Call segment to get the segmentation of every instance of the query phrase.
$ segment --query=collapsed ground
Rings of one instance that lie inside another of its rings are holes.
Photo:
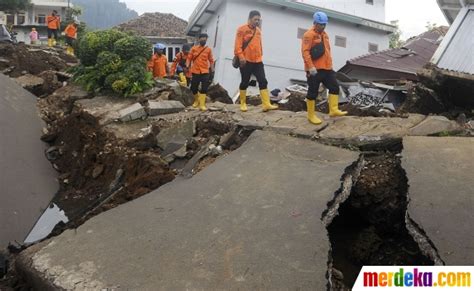
[[[92,216],[137,198],[150,192],[180,176],[188,177],[209,165],[217,158],[237,149],[254,130],[240,126],[224,111],[211,112],[207,114],[177,114],[166,117],[135,121],[129,124],[135,133],[140,132],[136,138],[124,138],[128,133],[117,135],[111,124],[103,124],[101,118],[81,109],[77,102],[95,97],[73,85],[63,86],[69,76],[63,72],[76,61],[59,51],[35,49],[22,45],[13,51],[11,45],[0,46],[1,54],[10,57],[0,59],[0,70],[12,77],[42,78],[36,85],[24,86],[40,98],[38,105],[46,125],[42,139],[51,146],[45,154],[59,174],[59,190],[53,202],[66,212],[70,222],[66,225],[58,224],[51,235],[59,235],[64,229],[77,227]],[[406,229],[405,218],[407,203],[407,179],[401,166],[399,154],[402,147],[379,148],[376,152],[362,154],[366,163],[348,198],[340,207],[339,214],[328,227],[332,248],[330,259],[332,264],[331,279],[334,291],[349,289],[362,265],[386,265],[403,264],[432,265],[432,261],[424,256]],[[189,107],[192,96],[188,93],[179,95],[174,90],[157,87],[151,93],[135,96],[136,100],[144,106],[155,99],[177,100]],[[423,98],[413,98],[403,107],[407,112],[386,113],[347,106],[351,115],[368,116],[404,117],[411,107],[416,108]],[[304,94],[292,94],[288,103],[282,105],[281,109],[296,112],[305,110]],[[228,93],[219,86],[213,86],[209,94],[212,101],[231,103]],[[459,111],[450,111],[444,115],[454,118],[470,118],[469,112]],[[21,290],[21,284],[14,277],[9,284]],[[39,67],[31,64],[26,60],[34,59],[45,66]],[[249,98],[250,104],[259,105],[259,98]]]

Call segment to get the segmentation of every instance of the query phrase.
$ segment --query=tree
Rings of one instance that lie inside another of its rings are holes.
[[[391,48],[398,48],[402,46],[404,42],[401,39],[401,35],[402,33],[399,27],[399,21],[398,20],[390,21],[392,22],[390,23],[396,27],[396,30],[390,35],[389,46]]]
[[[9,13],[13,13],[22,10],[26,10],[30,4],[30,0],[1,0],[0,5],[0,11],[3,11]]]

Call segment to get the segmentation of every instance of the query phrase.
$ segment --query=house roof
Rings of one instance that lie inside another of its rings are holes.
[[[431,60],[432,63],[445,70],[474,75],[474,60],[472,52],[474,51],[473,31],[474,23],[474,6],[468,6],[470,7],[465,7],[460,11],[446,36]]]
[[[448,29],[447,27],[439,27],[423,33],[415,37],[410,38],[402,48],[390,49],[365,55],[349,60],[345,66],[340,71],[344,72],[347,69],[352,66],[358,66],[382,70],[393,71],[408,74],[416,75],[417,71],[419,70],[429,62],[442,40]]]
[[[261,3],[272,5],[285,8],[289,10],[312,14],[317,10],[324,12],[332,19],[349,23],[359,26],[367,27],[372,29],[379,30],[389,33],[395,32],[396,28],[395,26],[381,22],[367,19],[349,14],[311,5],[293,0],[255,0]],[[225,0],[200,0],[200,1],[190,18],[188,26],[186,29],[186,33],[190,35],[198,33],[201,27],[205,24],[215,11]]]
[[[437,0],[439,6],[448,22],[452,24],[456,18],[456,17],[462,8],[470,5],[474,5],[474,0]]]
[[[145,13],[139,17],[131,20],[125,23],[118,25],[116,28],[122,31],[131,31],[141,36],[151,37],[168,38],[186,38],[185,29],[186,31],[187,22],[184,20],[172,14],[160,13]]]

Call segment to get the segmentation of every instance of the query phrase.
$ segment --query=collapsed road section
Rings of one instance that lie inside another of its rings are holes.
[[[190,179],[178,179],[145,196],[94,217],[75,230],[69,230],[56,237],[28,249],[21,254],[17,265],[19,270],[27,273],[27,278],[35,279],[37,285],[72,290],[110,288],[152,289],[157,286],[167,289],[183,289],[191,286],[198,289],[269,289],[294,288],[323,290],[327,288],[327,267],[330,244],[327,232],[320,216],[341,186],[340,178],[348,167],[358,160],[359,153],[271,133],[257,131],[239,149],[220,159]]]

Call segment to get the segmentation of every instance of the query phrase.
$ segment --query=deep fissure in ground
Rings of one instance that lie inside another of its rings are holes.
[[[372,152],[363,154],[365,164],[346,201],[340,205],[339,213],[328,227],[331,244],[330,262],[332,266],[331,274],[332,290],[351,290],[363,265],[434,265],[433,261],[423,255],[418,245],[410,235],[406,227],[405,218],[408,202],[408,181],[406,174],[401,165],[401,160],[398,152]]]

